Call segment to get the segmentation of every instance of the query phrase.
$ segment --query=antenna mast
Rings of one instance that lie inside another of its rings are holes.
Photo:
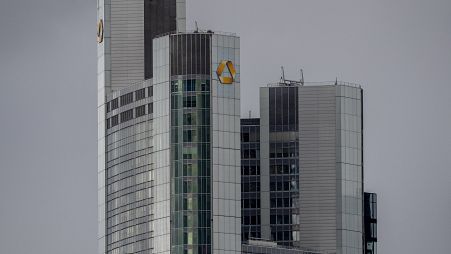
[[[303,87],[304,84],[304,78],[303,69],[300,69],[301,77],[300,82]]]
[[[284,68],[285,67],[281,66],[281,72],[282,76],[281,79],[281,83],[285,83],[285,77]]]

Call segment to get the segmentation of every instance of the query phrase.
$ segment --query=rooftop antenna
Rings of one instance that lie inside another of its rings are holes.
[[[195,28],[196,26],[195,32],[199,32],[198,24],[196,20],[195,23]]]
[[[249,110],[249,118],[251,118],[252,112],[253,111]]]
[[[338,78],[336,77],[335,85],[338,85]]]
[[[281,66],[282,77],[281,78],[281,83],[285,83],[285,79],[284,68],[285,67]]]
[[[304,78],[303,69],[300,69],[301,77],[301,78],[300,82],[303,87],[304,84]]]

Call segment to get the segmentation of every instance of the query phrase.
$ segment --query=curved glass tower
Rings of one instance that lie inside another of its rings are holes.
[[[99,254],[152,253],[241,253],[240,236],[241,232],[240,138],[240,79],[239,38],[235,36],[203,32],[185,33],[185,0],[98,0],[98,154]]]
[[[209,31],[184,33],[184,1],[141,0],[125,1],[104,1],[99,2],[98,74],[99,94],[99,166],[99,254],[152,253],[241,253],[240,113],[240,79],[239,38],[234,35],[217,34]],[[158,32],[165,34],[156,38]]]
[[[157,196],[152,182],[155,178],[153,163],[153,136],[152,111],[151,86],[153,74],[153,38],[162,33],[185,31],[185,0],[97,0],[97,16],[98,30],[97,34],[98,122],[98,253],[143,253],[164,252],[169,247],[154,248],[161,245],[154,242],[154,207],[153,203]]]

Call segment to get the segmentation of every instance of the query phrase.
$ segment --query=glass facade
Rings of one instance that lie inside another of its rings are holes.
[[[144,43],[145,61],[144,59],[145,67],[145,79],[149,79],[153,77],[153,39],[158,36],[165,33],[171,32],[175,32],[177,29],[176,15],[177,13],[177,5],[176,0],[144,0]]]
[[[298,131],[299,127],[298,122],[298,87],[271,87],[269,90],[269,164],[270,188],[270,218],[271,240],[276,242],[281,245],[293,246],[294,242],[299,240],[299,234],[297,230],[297,225],[299,222],[298,215],[297,200],[299,197],[299,144]]]
[[[233,35],[226,35],[214,33],[211,39],[212,51],[211,51],[212,105],[212,190],[213,226],[212,249],[213,253],[241,253],[241,183],[240,166],[241,162],[240,151],[240,39]],[[222,84],[219,80],[216,72],[219,65],[223,61],[231,61],[236,69],[236,75],[233,84]]]
[[[241,185],[242,183],[241,194],[242,198],[241,203],[242,229],[242,242],[251,239],[261,238],[261,223],[260,200],[260,122],[258,118],[254,119],[241,119]]]
[[[143,91],[152,89],[151,82],[147,81],[112,94],[112,98],[107,101],[106,126],[106,173],[105,177],[106,193],[106,212],[105,216],[106,222],[106,253],[116,254],[123,253],[150,253],[153,243],[151,228],[153,197],[152,193],[153,173],[151,169],[151,157],[152,150],[151,141],[152,137],[151,132],[152,111],[149,111],[149,107],[152,103],[152,97],[141,96],[135,96]],[[119,97],[122,106],[110,106],[117,103]]]
[[[262,238],[271,240],[280,245],[300,247],[302,249],[312,249],[344,254],[362,253],[362,206],[363,202],[362,159],[362,91],[360,87],[352,84],[331,84],[327,82],[304,85],[284,83],[262,87],[260,91],[260,152],[260,184],[261,188],[260,199],[260,225]]]
[[[376,193],[368,193],[364,192],[364,221],[365,243],[365,254],[377,254],[377,197]]]
[[[189,79],[185,80],[171,80],[171,87],[171,204],[171,239],[172,253],[211,253],[211,160],[210,87],[210,79]]]
[[[298,131],[298,89],[297,87],[271,87],[269,90],[269,124],[270,132],[277,132]]]
[[[341,174],[339,178],[337,189],[340,194],[341,199],[337,208],[340,234],[338,239],[341,250],[343,254],[353,254],[362,253],[363,240],[363,168],[362,149],[363,145],[362,110],[362,104],[363,90],[357,87],[342,85],[338,85],[335,90],[336,102],[336,112],[337,116],[336,125],[336,140],[337,148],[336,163],[338,170]]]
[[[211,70],[211,34],[198,33],[196,34],[178,34],[170,36],[170,60],[171,64],[170,69],[171,76],[184,75],[193,75],[197,74],[210,76]]]
[[[102,21],[104,25],[104,39],[98,46],[98,207],[99,211],[98,226],[99,254],[114,253],[154,253],[158,254],[185,253],[240,252],[240,203],[239,152],[239,38],[231,35],[221,35],[210,32],[184,33],[186,29],[186,15],[185,0],[150,0],[120,1],[104,0],[97,4],[98,22]],[[217,82],[215,72],[219,62],[225,60],[233,62],[237,71],[235,81],[225,88]],[[228,118],[229,127],[218,126],[218,118]],[[218,141],[218,134],[228,134],[227,145]],[[223,159],[223,154],[227,154],[227,163]]]
[[[152,78],[109,92],[100,108],[99,133],[99,199],[99,254],[140,253],[217,253],[221,251],[232,253],[241,252],[241,217],[239,204],[241,200],[240,178],[239,101],[239,39],[234,36],[209,33],[177,33],[154,38],[152,44]],[[225,60],[232,61],[238,73],[232,85],[219,84],[214,75],[219,62]],[[151,6],[160,2],[147,1]]]
[[[212,233],[211,222],[212,218],[211,195],[211,87],[210,68],[211,34],[176,34],[169,36],[171,91],[171,172],[171,249],[172,253],[212,253]]]

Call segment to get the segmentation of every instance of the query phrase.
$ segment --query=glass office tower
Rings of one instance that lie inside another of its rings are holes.
[[[344,254],[351,254],[362,253],[363,225],[363,138],[362,110],[363,90],[357,85],[336,82],[335,84],[325,84],[318,86],[300,86],[299,114],[300,134],[300,211],[300,247],[305,248],[312,248]]]
[[[99,231],[99,253],[237,253],[241,252],[240,175],[240,77],[239,39],[236,35],[197,31],[190,33],[185,32],[185,0],[146,0],[120,1],[100,0],[98,4],[98,127]]]
[[[160,146],[155,158],[159,175],[165,175],[164,181],[170,184],[170,189],[161,190],[170,194],[158,215],[156,220],[170,216],[170,249],[172,253],[218,253],[224,251],[236,253],[241,251],[241,221],[240,204],[241,200],[240,183],[240,147],[239,38],[233,35],[226,35],[207,32],[193,32],[195,33],[172,34],[154,39],[154,102],[155,118],[154,123],[161,132],[156,137]],[[218,73],[219,68],[224,61],[232,63],[235,68]],[[229,77],[233,80],[228,84],[220,81],[222,75]]]
[[[275,241],[279,244],[334,253],[347,254],[362,253],[363,225],[363,210],[362,109],[362,90],[360,86],[347,83],[317,83],[284,82],[260,88],[260,168],[261,238]]]

